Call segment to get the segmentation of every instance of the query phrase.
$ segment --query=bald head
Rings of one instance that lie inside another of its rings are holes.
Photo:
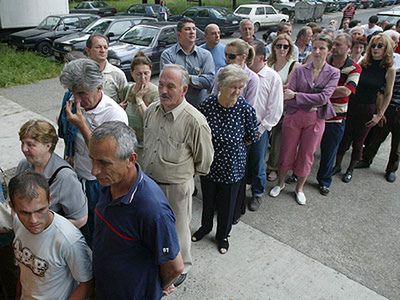
[[[220,30],[218,25],[214,24],[210,24],[205,27],[205,40],[208,48],[212,49],[213,48],[219,43],[220,39]]]

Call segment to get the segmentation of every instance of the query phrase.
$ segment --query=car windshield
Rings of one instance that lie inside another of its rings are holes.
[[[121,37],[120,41],[131,44],[143,46],[149,46],[159,31],[159,29],[150,27],[147,27],[137,26],[127,32]]]
[[[58,24],[61,18],[60,17],[50,16],[49,16],[40,23],[37,28],[40,29],[49,30],[53,30]]]
[[[104,20],[100,19],[86,27],[83,31],[85,33],[91,34],[95,32],[102,34],[104,34],[107,29],[112,21],[110,20]]]
[[[217,17],[220,17],[227,16],[229,13],[226,9],[222,8],[216,8],[215,7],[214,12]]]
[[[92,3],[92,6],[95,8],[99,8],[108,7],[108,5],[106,3],[98,1],[96,1]]]
[[[248,7],[239,7],[236,11],[235,13],[238,14],[245,15],[249,15],[252,9]]]

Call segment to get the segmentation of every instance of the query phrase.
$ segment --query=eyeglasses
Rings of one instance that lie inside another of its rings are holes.
[[[377,43],[379,44],[371,44],[371,48],[374,49],[380,49],[384,47],[385,46],[381,43]]]
[[[231,60],[237,59],[235,58],[240,54],[229,53],[225,53],[226,58],[227,58]]]
[[[289,45],[287,44],[276,44],[275,47],[277,49],[284,49],[285,50],[289,49]]]

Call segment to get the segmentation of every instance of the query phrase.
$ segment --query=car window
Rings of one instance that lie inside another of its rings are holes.
[[[156,28],[146,27],[137,26],[127,32],[121,37],[120,41],[125,42],[131,44],[143,46],[149,46],[152,42],[160,30]]]
[[[98,1],[96,1],[92,3],[93,7],[98,8],[108,7],[108,5],[106,3]]]
[[[40,29],[51,30],[55,29],[55,28],[58,24],[61,18],[53,16],[50,16],[46,18],[38,25],[38,27],[36,28]]]
[[[275,10],[273,8],[269,7],[265,7],[266,13],[267,14],[276,14]]]
[[[197,10],[195,9],[190,9],[186,11],[182,14],[187,17],[192,18],[196,16]]]
[[[145,14],[145,9],[144,7],[140,5],[135,5],[137,6],[133,6],[128,9],[128,12],[132,13],[141,14]]]
[[[85,8],[85,4],[87,3],[79,3],[76,7],[76,9],[81,9]]]
[[[84,17],[80,17],[81,21],[82,27],[85,27],[92,23],[95,19],[93,16],[82,16]]]
[[[235,13],[238,14],[244,15],[248,15],[250,14],[252,9],[247,7],[239,7],[236,11]]]
[[[209,11],[206,9],[202,9],[198,11],[198,17],[202,17],[205,18],[209,17]]]
[[[107,29],[112,21],[111,20],[107,20],[105,21],[100,19],[100,20],[97,21],[93,23],[84,29],[83,32],[90,34],[96,32],[102,34],[104,34]]]
[[[160,34],[159,38],[159,42],[163,42],[167,44],[168,45],[173,44],[177,42],[176,33],[175,29],[173,28],[165,28]]]
[[[220,7],[222,8],[217,8],[213,9],[214,14],[218,16],[221,15],[221,16],[225,16],[229,15],[229,11],[227,9]]]
[[[256,10],[255,15],[264,15],[265,13],[264,7],[258,7]]]
[[[64,25],[70,29],[73,29],[80,28],[80,19],[76,17],[70,17],[68,18],[64,18],[63,21]]]
[[[117,22],[111,25],[110,30],[109,28],[109,33],[114,33],[114,35],[120,35],[130,28],[132,25],[130,21],[128,20],[125,21]]]

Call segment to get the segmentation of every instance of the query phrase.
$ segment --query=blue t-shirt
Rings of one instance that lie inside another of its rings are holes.
[[[217,96],[213,95],[207,98],[199,107],[199,111],[205,116],[211,129],[213,146],[214,146],[214,157],[209,174],[206,176],[215,182],[229,184],[237,182],[244,177],[246,166],[247,148],[246,143],[252,143],[256,141],[258,129],[256,113],[253,107],[241,96],[239,96],[235,105],[229,108],[225,108],[219,104]]]
[[[226,66],[225,53],[225,45],[221,43],[219,43],[213,48],[208,48],[207,44],[202,44],[200,47],[205,49],[209,51],[211,54],[212,55],[215,66],[215,74],[217,74],[218,70],[223,67]]]
[[[100,192],[98,203],[95,210],[95,229],[93,243],[93,261],[96,284],[96,299],[160,299],[162,295],[162,290],[160,274],[160,265],[176,258],[179,252],[179,245],[175,225],[175,219],[172,211],[164,194],[155,182],[142,172],[137,164],[137,177],[128,194],[113,201],[111,198],[110,187],[103,187]]]

